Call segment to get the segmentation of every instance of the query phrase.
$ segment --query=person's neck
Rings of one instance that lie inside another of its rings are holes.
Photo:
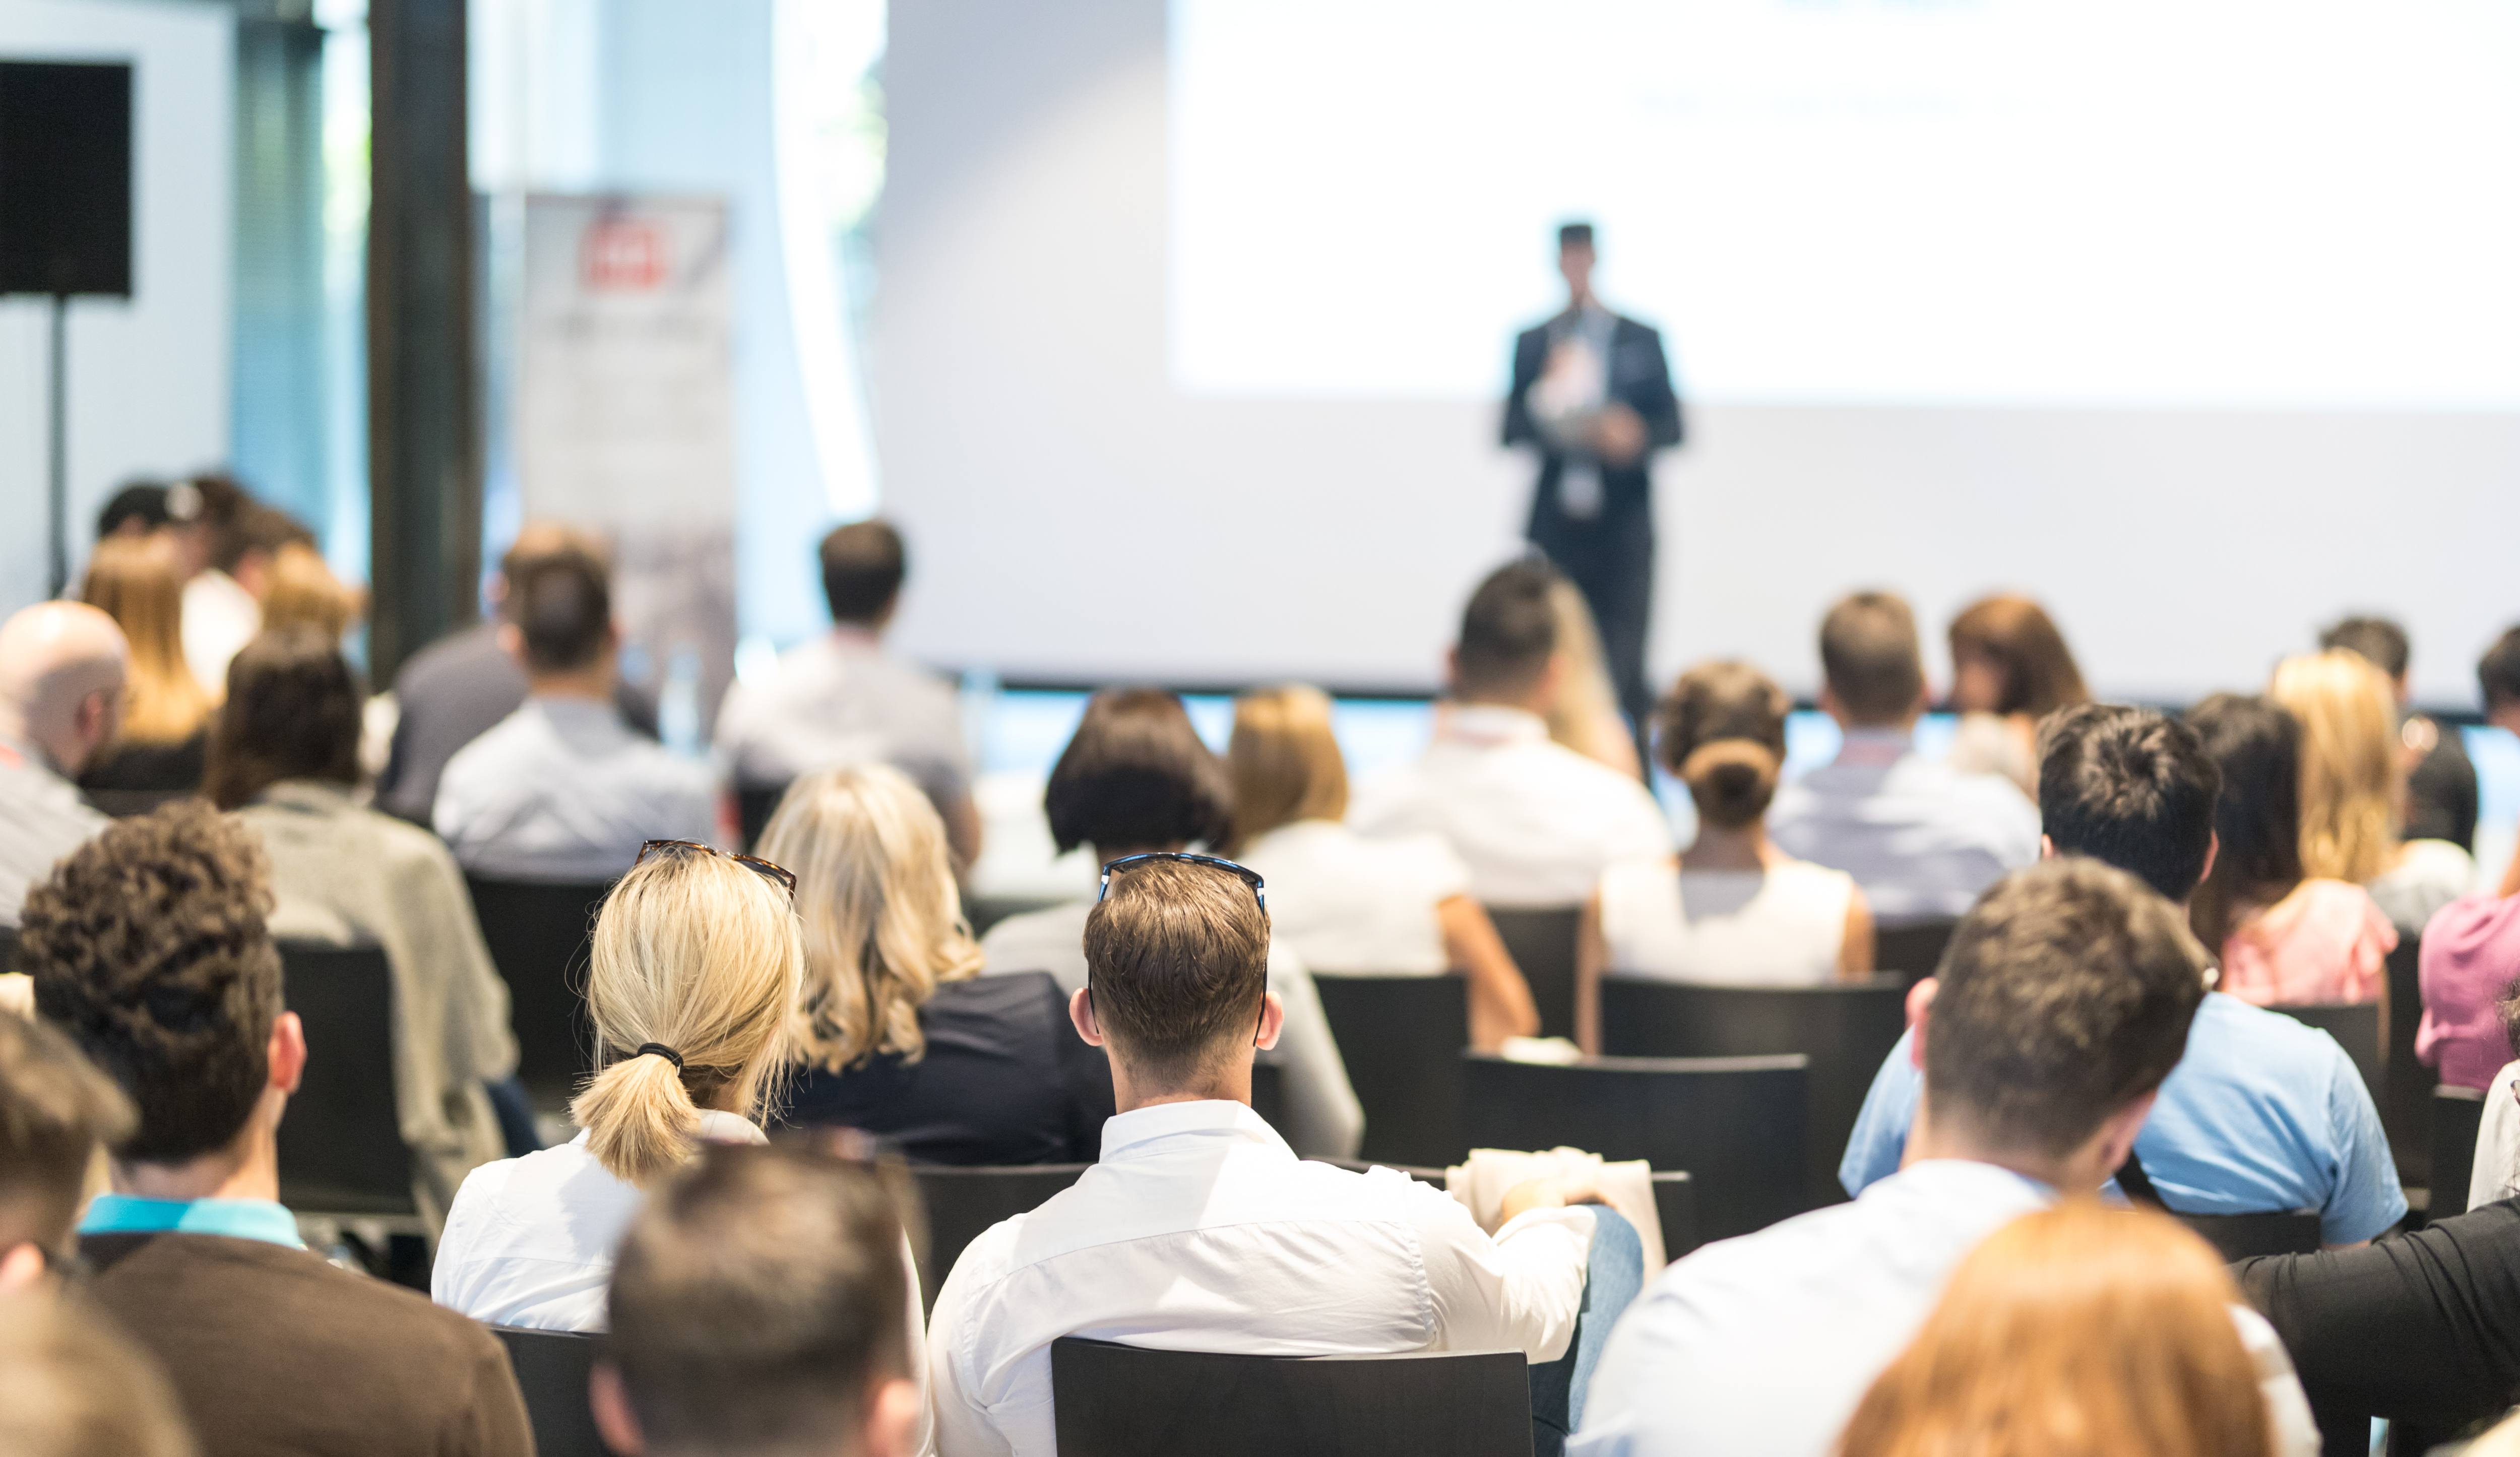
[[[1116,1111],[1122,1114],[1163,1105],[1204,1101],[1233,1101],[1248,1106],[1251,1100],[1252,1063],[1246,1049],[1245,1054],[1201,1082],[1184,1086],[1159,1086],[1145,1084],[1132,1075],[1128,1063],[1118,1056],[1110,1057]]]
[[[1743,826],[1731,828],[1712,826],[1701,820],[1695,842],[1680,856],[1682,868],[1688,871],[1752,871],[1768,869],[1783,858],[1769,842],[1760,819]]]
[[[2094,1194],[2115,1169],[2092,1170],[2081,1150],[2062,1159],[2034,1151],[1995,1149],[1963,1128],[1943,1129],[1929,1116],[1929,1104],[1920,1103],[1909,1143],[1908,1163],[1938,1160],[1971,1161],[1997,1166],[2055,1190],[2061,1197]]]
[[[840,642],[880,647],[888,619],[870,620],[834,621],[832,631],[832,637]]]
[[[1519,697],[1497,694],[1475,695],[1456,693],[1454,702],[1461,707],[1499,708],[1515,710],[1546,719],[1550,706],[1547,693],[1538,687]]]
[[[111,1161],[110,1170],[113,1191],[131,1197],[179,1202],[212,1199],[278,1202],[276,1128],[257,1116],[230,1146],[178,1163]]]
[[[598,667],[570,672],[545,672],[528,675],[529,695],[542,699],[567,699],[598,703],[611,703],[614,690],[614,675],[608,668]]]

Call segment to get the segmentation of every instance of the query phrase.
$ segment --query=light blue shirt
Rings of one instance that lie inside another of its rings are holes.
[[[2191,1024],[2184,1057],[2165,1082],[2134,1148],[2163,1203],[2179,1212],[2206,1214],[2317,1209],[2326,1243],[2347,1244],[2377,1237],[2406,1213],[2408,1207],[2374,1105],[2350,1058],[2328,1033],[2225,994],[2209,993]],[[1873,1081],[1841,1164],[1841,1183],[1857,1194],[1896,1173],[1922,1091],[1922,1076],[1912,1061],[1912,1031],[1892,1050]]]
[[[607,880],[630,870],[645,840],[718,841],[715,774],[706,764],[679,757],[634,732],[611,703],[566,697],[535,697],[454,755],[441,776],[432,817],[435,828],[466,871],[496,879],[555,882]]]
[[[1768,836],[1786,854],[1850,874],[1861,888],[1877,922],[1886,926],[1963,915],[1984,889],[2011,871],[2029,866],[2040,857],[2042,827],[2038,810],[2013,783],[1998,775],[1965,773],[1914,753],[1906,731],[1857,728],[1848,732],[1837,759],[1779,789],[1767,819]]]
[[[172,1201],[106,1193],[95,1197],[77,1229],[82,1236],[138,1233],[170,1233],[202,1234],[260,1241],[294,1249],[304,1249],[293,1216],[285,1207],[270,1201],[208,1198],[191,1201]]]

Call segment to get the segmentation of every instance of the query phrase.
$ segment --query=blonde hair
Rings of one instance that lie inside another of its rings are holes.
[[[906,776],[889,766],[872,765],[819,772],[799,780],[787,792],[764,832],[759,852],[797,873],[806,969],[794,1011],[791,1034],[795,1057],[816,1068],[837,1072],[883,1052],[915,1062],[924,1055],[924,1038],[917,1015],[941,983],[975,977],[984,961],[964,918],[943,823],[927,798]]]
[[[292,541],[279,546],[272,559],[268,587],[261,607],[264,631],[293,623],[311,624],[336,641],[339,639],[361,613],[361,593],[338,580],[318,551],[301,542]]]
[[[773,1072],[784,1066],[788,1017],[802,974],[802,940],[785,888],[726,855],[687,850],[651,857],[627,874],[607,897],[595,929],[587,998],[604,1064],[571,1105],[572,1117],[589,1131],[589,1149],[608,1173],[642,1187],[689,1158],[704,1102],[715,1103],[730,1085],[738,1091],[733,1101],[758,1122],[766,1114]],[[645,1043],[671,1048],[682,1063],[636,1052]]]
[[[183,588],[173,541],[161,533],[139,537],[117,536],[99,541],[82,588],[81,600],[112,616],[131,646],[122,740],[129,743],[169,744],[184,742],[205,725],[214,698],[195,678],[183,655],[181,637]]]
[[[1558,690],[1547,715],[1551,739],[1561,746],[1631,774],[1636,773],[1635,744],[1622,714],[1593,614],[1581,590],[1561,576],[1552,580],[1548,597],[1556,622],[1556,657],[1564,664]]]
[[[1342,820],[1347,812],[1349,784],[1343,757],[1332,728],[1332,704],[1327,695],[1309,686],[1289,685],[1248,692],[1238,697],[1226,758],[1235,796],[1238,848],[1282,826],[1306,820]]]
[[[2284,659],[2273,674],[2268,695],[2293,714],[2302,726],[2301,790],[2301,852],[2305,876],[2362,884],[2385,872],[2398,842],[2398,799],[2404,772],[2396,750],[2394,686],[2384,672],[2357,653],[2335,650]]]
[[[2258,1375],[2231,1317],[2240,1297],[2217,1254],[2198,1237],[2161,1213],[2108,1208],[2087,1199],[2018,1219],[1991,1235],[1959,1265],[1937,1307],[1905,1352],[1873,1383],[1841,1438],[1840,1457],[2105,1457],[2139,1452],[2152,1457],[2271,1457],[2272,1435]]]

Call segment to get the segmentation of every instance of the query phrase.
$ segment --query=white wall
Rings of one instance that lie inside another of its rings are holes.
[[[899,633],[922,657],[1022,675],[1233,680],[1293,674],[1357,685],[1432,683],[1466,587],[1515,546],[1531,467],[1495,446],[1496,402],[1185,398],[1166,380],[1166,72],[1163,0],[908,0],[895,6],[885,73],[891,149],[881,226],[875,382],[887,508],[911,532],[915,574]],[[2391,611],[2414,635],[2422,696],[2450,706],[2474,703],[2473,659],[2520,611],[2508,546],[2520,524],[2520,416],[2215,411],[1863,409],[1700,405],[1691,447],[1659,472],[1663,552],[1652,651],[1657,677],[1714,652],[1750,656],[1804,692],[1817,685],[1813,633],[1827,600],[1844,589],[1884,583],[1912,593],[1933,640],[1954,609],[1987,588],[2022,586],[2050,603],[2102,693],[2170,698],[2260,682],[2272,660],[2348,608]],[[1406,268],[1358,238],[1359,269]]]
[[[232,13],[224,6],[129,0],[0,0],[0,59],[135,62],[134,298],[74,300],[68,324],[68,496],[73,585],[92,542],[95,512],[117,484],[134,475],[168,475],[217,464],[227,455],[230,429]],[[0,614],[43,597],[47,570],[48,299],[0,300]]]

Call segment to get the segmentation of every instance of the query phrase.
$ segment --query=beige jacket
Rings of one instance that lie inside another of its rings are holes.
[[[341,786],[287,780],[237,812],[239,820],[258,833],[270,854],[276,902],[269,930],[279,939],[382,946],[394,975],[396,1015],[395,1073],[401,1130],[415,1157],[415,1194],[432,1230],[437,1226],[469,1170],[505,1155],[504,1141],[482,1083],[512,1075],[518,1056],[510,1026],[508,992],[487,951],[461,872],[445,847],[427,832],[357,804]]]

